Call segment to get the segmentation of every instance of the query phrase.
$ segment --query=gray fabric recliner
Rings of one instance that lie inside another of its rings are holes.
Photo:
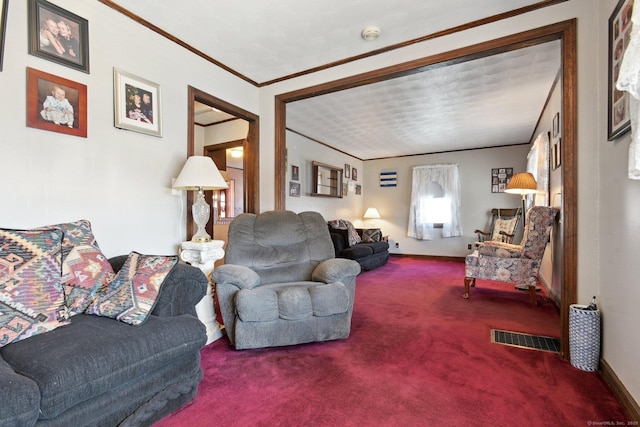
[[[268,211],[260,214],[241,214],[230,223],[225,263],[214,271],[213,276],[224,325],[230,343],[237,349],[259,348],[348,338],[350,332],[356,277],[360,271],[360,265],[352,260],[335,258],[333,245],[324,218],[317,212]]]

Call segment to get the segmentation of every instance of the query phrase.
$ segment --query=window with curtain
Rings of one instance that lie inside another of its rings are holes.
[[[530,172],[535,177],[539,193],[527,196],[527,210],[533,206],[549,206],[549,176],[550,142],[548,132],[543,132],[538,135],[531,148],[527,156],[527,172]]]
[[[412,185],[412,191],[409,220],[407,235],[420,240],[431,240],[438,237],[454,237],[463,235],[460,220],[460,206],[461,192],[457,164],[438,164],[432,165],[417,166],[413,168]]]

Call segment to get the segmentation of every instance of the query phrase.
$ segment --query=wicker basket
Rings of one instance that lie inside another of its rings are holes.
[[[570,304],[569,325],[569,339],[570,357],[571,365],[582,370],[592,372],[597,371],[599,366],[600,348],[600,344],[601,318],[599,310],[588,310],[586,305]]]

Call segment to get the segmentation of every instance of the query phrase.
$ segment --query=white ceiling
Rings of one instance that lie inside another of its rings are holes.
[[[287,125],[290,129],[362,159],[366,159],[528,142],[560,66],[560,43],[553,42],[375,84],[324,95],[287,104]],[[548,0],[394,0],[324,0],[320,1],[280,0],[269,2],[262,0],[229,1],[215,0],[102,0],[117,4],[198,50],[249,81],[262,84],[421,37]],[[369,43],[360,37],[361,30],[370,24],[380,27],[383,33],[378,40]]]

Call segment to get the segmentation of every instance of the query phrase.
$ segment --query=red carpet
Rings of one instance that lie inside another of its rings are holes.
[[[492,344],[489,330],[496,329],[559,337],[560,318],[552,302],[540,293],[537,307],[530,306],[528,294],[514,289],[512,285],[478,280],[469,300],[462,299],[464,267],[463,262],[439,261],[405,257],[393,257],[385,267],[358,275],[351,335],[347,340],[270,349],[234,351],[224,337],[202,350],[202,361],[205,377],[193,402],[157,423],[157,427],[218,425],[223,426],[544,426],[583,426],[605,422],[626,422],[627,416],[599,374],[586,372],[574,368],[557,354]]]

